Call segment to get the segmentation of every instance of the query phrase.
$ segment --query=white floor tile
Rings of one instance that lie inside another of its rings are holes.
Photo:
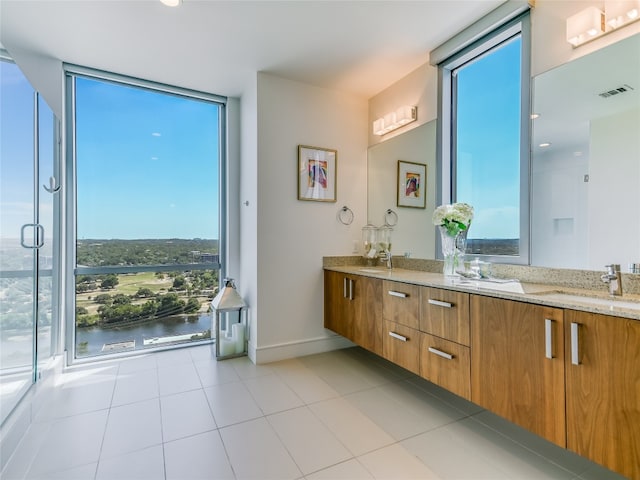
[[[349,450],[353,455],[358,456],[373,450],[395,443],[393,438],[343,398],[338,398],[317,403],[309,406],[312,411]]]
[[[267,415],[305,405],[304,402],[276,375],[271,375],[258,377],[244,381],[245,385],[264,414]]]
[[[112,457],[162,444],[161,421],[159,398],[115,407],[110,410],[101,455],[101,459]]]
[[[127,454],[100,460],[98,466],[96,480],[153,480],[164,479],[165,474],[164,469],[164,458],[162,444]]]
[[[352,459],[306,476],[306,480],[369,480],[374,478],[356,459]]]
[[[18,445],[11,456],[1,475],[2,479],[16,480],[24,478],[30,467],[32,462],[40,448],[42,444],[46,439],[53,423],[51,420],[50,422],[32,423],[29,427]]]
[[[157,358],[157,354],[145,354],[124,359],[120,361],[119,371],[118,375],[124,375],[137,372],[157,369],[158,365],[156,358]]]
[[[361,391],[344,397],[349,403],[396,440],[401,440],[427,431],[439,424],[449,423],[454,420],[450,417],[440,418],[432,418],[428,415],[420,415],[398,402],[393,396],[384,392],[379,386],[372,389]],[[432,417],[436,417],[437,411],[434,407]],[[436,401],[446,408],[447,406],[441,402]]]
[[[48,472],[41,477],[42,480],[94,480],[98,463],[93,461],[92,463],[57,472]],[[35,480],[35,478],[30,478],[30,480]]]
[[[211,360],[215,361],[215,344],[205,344],[207,345],[194,346],[187,349],[191,356],[193,362],[195,363],[200,361]]]
[[[241,382],[233,382],[225,384],[212,386],[204,389],[206,395],[213,413],[216,424],[220,427],[226,426],[256,418],[263,416],[262,412],[243,383]]]
[[[484,410],[483,408],[456,395],[418,376],[414,376],[406,381],[426,392],[444,401],[453,407],[468,415],[472,415],[480,412]]]
[[[152,369],[133,372],[119,375],[115,385],[112,406],[118,406],[159,397],[159,388],[157,370]]]
[[[273,370],[267,365],[257,365],[252,363],[248,357],[240,357],[232,359],[224,360],[222,361],[231,364],[240,378],[244,380],[272,374]]]
[[[54,393],[50,402],[42,407],[36,417],[36,421],[44,421],[52,419],[57,419],[74,415],[107,409],[110,407],[115,386],[115,377],[107,381],[93,384],[81,385],[67,388],[57,389]]]
[[[231,463],[237,478],[242,479],[276,479],[280,480],[301,478],[302,474],[270,425],[264,418],[257,419],[220,429],[220,433]]]
[[[202,386],[206,387],[226,383],[238,381],[240,380],[232,364],[222,361],[216,361],[214,358],[209,360],[202,360],[194,362],[198,374],[201,382]]]
[[[358,457],[359,462],[377,479],[399,480],[400,479],[439,479],[440,477],[423,464],[417,457],[398,444],[395,444]]]
[[[205,433],[166,443],[164,445],[166,472],[166,480],[195,480],[234,479],[235,477],[218,431],[211,431]],[[246,452],[248,461],[250,453]]]
[[[31,465],[27,478],[40,478],[44,473],[65,470],[97,461],[99,457],[106,424],[108,411],[104,410],[64,418],[53,422],[44,439]]]
[[[579,476],[579,480],[625,480],[625,477],[609,470],[603,467],[596,465],[592,465],[589,469]]]
[[[339,393],[317,375],[298,360],[294,359],[277,363],[273,368],[278,376],[301,398],[305,404],[309,404],[328,399],[338,397]]]
[[[169,350],[161,352],[155,354],[158,367],[159,368],[178,365],[180,364],[187,363],[191,364],[193,361],[190,352],[190,347],[184,348],[178,348],[173,350]]]
[[[333,465],[351,458],[351,454],[313,413],[306,406],[268,416],[267,419],[301,470],[305,474],[311,473]]]
[[[159,391],[161,396],[173,394],[203,388],[193,362],[189,361],[188,363],[179,363],[175,365],[167,366],[160,366],[158,369]]]
[[[163,397],[160,399],[160,403],[162,423],[162,433],[164,442],[173,440],[216,429],[217,428],[213,418],[204,390],[200,389]]]

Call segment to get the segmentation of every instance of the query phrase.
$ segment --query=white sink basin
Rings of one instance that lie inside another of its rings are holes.
[[[561,291],[540,292],[539,295],[547,299],[569,303],[582,304],[605,307],[609,308],[610,310],[619,309],[625,309],[640,310],[640,300],[626,298],[608,297],[599,297],[582,295],[573,293],[569,293]]]

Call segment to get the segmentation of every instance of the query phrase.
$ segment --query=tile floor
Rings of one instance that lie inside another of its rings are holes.
[[[207,345],[72,368],[64,374],[52,402],[40,412],[2,475],[3,480],[23,479],[168,480],[215,479],[612,479],[620,477],[549,443],[361,349],[354,348],[257,366],[245,358],[215,362]]]

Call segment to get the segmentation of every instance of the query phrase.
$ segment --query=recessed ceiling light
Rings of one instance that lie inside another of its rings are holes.
[[[552,144],[550,143],[541,143],[540,145],[539,143],[539,147],[544,148],[548,147]]]
[[[531,119],[535,119],[539,118],[540,114],[536,113],[532,113],[530,116]]]
[[[176,7],[180,5],[182,2],[182,0],[160,0],[164,5],[172,7]]]

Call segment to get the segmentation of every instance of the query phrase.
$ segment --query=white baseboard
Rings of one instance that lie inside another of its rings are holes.
[[[255,364],[263,364],[292,358],[320,353],[354,346],[354,344],[342,336],[336,335],[325,337],[321,337],[258,347],[254,345],[249,345],[249,357]]]

